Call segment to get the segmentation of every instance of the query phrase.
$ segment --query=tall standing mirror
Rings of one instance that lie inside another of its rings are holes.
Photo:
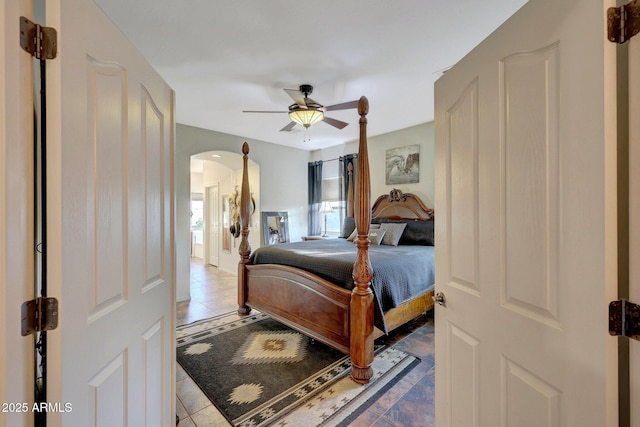
[[[286,211],[280,211],[278,212],[262,212],[263,242],[264,245],[269,245],[289,242],[288,227],[288,216]]]
[[[223,233],[223,246],[222,248],[223,252],[228,254],[231,253],[231,240],[232,234],[230,231],[230,195],[223,195],[222,198],[222,211]]]

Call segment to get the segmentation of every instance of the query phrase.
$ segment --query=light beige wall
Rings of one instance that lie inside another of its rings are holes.
[[[191,193],[204,193],[203,178],[203,173],[201,172],[192,172],[191,175],[191,182],[190,180],[191,186]]]
[[[371,184],[371,190],[372,204],[378,196],[389,193],[394,187],[406,192],[413,193],[420,197],[428,207],[433,207],[434,193],[434,162],[433,158],[435,141],[434,132],[434,123],[430,122],[393,132],[368,138],[368,144]],[[416,144],[420,145],[420,179],[417,184],[385,185],[385,164],[386,150]],[[358,149],[358,141],[353,141],[342,145],[312,152],[312,161],[333,159],[345,154],[356,153]]]

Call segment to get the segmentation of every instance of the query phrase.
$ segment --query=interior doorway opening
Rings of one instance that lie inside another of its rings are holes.
[[[236,206],[239,201],[243,159],[241,154],[224,151],[206,151],[191,156],[191,222],[191,253],[192,261],[214,266],[229,274],[236,275],[237,265],[239,260],[238,249],[240,237],[239,212]],[[260,246],[260,178],[260,169],[256,162],[249,160],[249,177],[254,214],[250,226],[250,243],[253,248]]]
[[[226,151],[209,151],[192,155],[190,159],[190,219],[189,224],[191,237],[189,279],[189,297],[178,301],[176,305],[176,322],[178,326],[233,311],[237,308],[236,284],[239,238],[231,232],[232,215],[230,200],[239,196],[240,184],[242,179],[243,161],[242,155]],[[208,412],[214,422],[225,423],[221,414],[215,413],[211,404],[204,408],[195,406],[207,400],[199,389],[177,363],[176,388],[177,392],[176,411],[179,420],[189,419],[196,412]],[[253,248],[260,247],[260,168],[256,162],[249,160],[250,187],[254,210],[250,226],[250,243]],[[183,191],[181,201],[186,196]]]

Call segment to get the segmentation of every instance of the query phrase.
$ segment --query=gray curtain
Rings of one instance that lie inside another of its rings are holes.
[[[322,225],[321,216],[319,212],[322,202],[322,161],[308,163],[308,194],[309,202],[308,225],[308,232],[310,236],[317,235],[321,235],[322,229]]]
[[[351,189],[355,198],[356,192],[355,194],[356,177],[356,170],[358,170],[358,156],[357,152],[352,154],[348,154],[340,157],[340,164],[338,172],[340,173],[340,200],[346,203],[349,183],[349,163],[353,164],[353,169],[351,177],[353,187]],[[345,213],[346,216],[346,210]]]
[[[343,219],[347,214],[346,207],[346,203],[348,191],[348,165],[353,164],[352,177],[352,191],[355,199],[355,181],[358,162],[357,153],[349,154],[339,157],[339,179],[340,181],[339,188],[341,204],[343,211],[340,216],[341,220],[341,227],[342,225]]]

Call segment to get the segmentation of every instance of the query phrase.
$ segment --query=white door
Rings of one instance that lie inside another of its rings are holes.
[[[608,335],[608,302],[617,295],[615,45],[606,41],[605,10],[612,2],[597,0],[532,0],[436,82],[436,291],[444,293],[447,306],[436,306],[436,421],[438,426],[515,426],[617,426],[617,340]]]
[[[219,219],[219,201],[218,186],[207,187],[207,218],[208,240],[208,263],[215,266],[219,265],[220,228]]]
[[[630,273],[629,282],[630,289],[629,300],[634,303],[640,304],[640,119],[640,82],[637,77],[640,76],[640,36],[636,36],[629,41],[629,120],[630,124],[629,159],[629,225],[630,229],[629,242],[630,257],[629,262]],[[640,426],[640,373],[640,341],[630,340],[630,366],[631,388],[630,400],[631,404],[631,426]]]
[[[72,411],[50,414],[51,425],[76,426],[175,426],[175,390],[173,209],[174,93],[91,0],[53,0],[46,3],[47,25],[58,29],[59,56],[48,64],[49,201],[50,206],[49,243],[50,271],[49,294],[60,299],[60,321],[58,329],[49,333],[49,401],[72,405]]]
[[[0,427],[9,427],[33,425],[33,416],[30,412],[33,399],[33,336],[21,337],[21,303],[34,298],[34,283],[33,188],[33,73],[31,56],[20,48],[19,21],[21,15],[32,19],[32,4],[26,1],[1,0],[0,5],[0,86],[0,186],[0,404],[15,404],[4,408],[9,412],[0,412]],[[15,403],[27,402],[29,412],[25,414],[16,409]]]

